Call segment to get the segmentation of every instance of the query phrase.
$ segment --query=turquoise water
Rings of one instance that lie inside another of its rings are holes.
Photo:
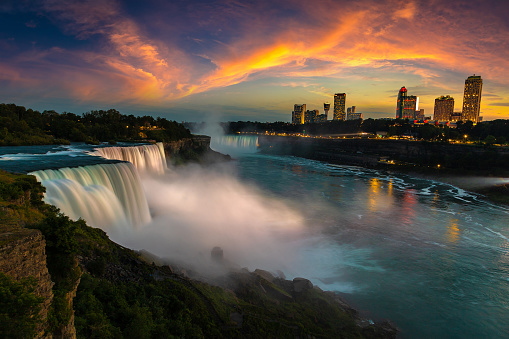
[[[402,175],[396,175],[355,167],[334,165],[293,157],[245,154],[237,157],[238,172],[243,181],[257,185],[269,196],[278,197],[304,214],[311,236],[304,242],[298,259],[302,262],[300,275],[305,275],[322,288],[339,292],[364,315],[372,319],[390,319],[401,329],[401,338],[509,338],[509,209],[486,202],[481,197],[449,185]]]
[[[256,139],[243,137],[214,140],[214,146],[218,151],[225,144],[237,160],[226,166],[243,183],[261,190],[251,201],[256,204],[259,197],[281,202],[304,218],[307,236],[300,240],[294,263],[283,269],[288,277],[304,276],[323,289],[337,291],[364,316],[374,320],[391,319],[400,330],[401,338],[509,338],[509,209],[489,203],[476,195],[446,184],[355,167],[334,165],[293,157],[260,155],[256,153]],[[91,161],[102,163],[106,161],[85,154],[77,147],[55,149],[50,148],[4,149],[0,158],[0,165],[27,171],[24,166],[41,168],[70,166]],[[218,181],[213,192],[205,191],[204,203],[229,181]],[[244,190],[234,198],[240,199],[243,194],[254,194],[252,190]],[[250,206],[244,206],[242,214],[249,214]],[[191,186],[184,185],[181,194],[188,192]],[[175,191],[177,182],[167,188]],[[165,228],[171,223],[164,219]],[[240,217],[239,227],[244,226]],[[244,187],[232,185],[240,190]]]

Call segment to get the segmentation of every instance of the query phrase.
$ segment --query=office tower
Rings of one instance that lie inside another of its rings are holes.
[[[454,99],[448,95],[446,96],[442,96],[435,99],[434,114],[434,120],[441,121],[452,121],[452,116],[454,112]]]
[[[346,120],[345,108],[346,98],[346,94],[344,93],[337,93],[335,94],[334,95],[334,109],[333,120]]]
[[[306,104],[302,104],[302,105],[295,104],[294,107],[294,111],[292,111],[292,123],[295,124],[303,124],[304,122],[305,113],[306,109]]]
[[[403,119],[404,105],[404,100],[406,99],[407,95],[407,89],[403,86],[399,91],[398,95],[397,102],[396,119],[397,118]]]
[[[465,121],[471,120],[475,123],[479,122],[480,107],[481,99],[482,85],[482,81],[481,77],[473,75],[474,76],[469,76],[465,81],[465,85],[463,103],[463,107],[462,114]]]
[[[328,115],[330,108],[330,103],[324,103],[324,110],[326,118],[325,120],[328,120]]]
[[[349,107],[347,108],[347,112],[346,119],[349,120],[350,120],[350,116],[352,112],[352,111],[351,107]]]
[[[417,105],[418,99],[418,97],[414,96],[409,96],[407,95],[403,100],[403,108],[402,119],[411,119],[411,120],[415,119],[415,113]]]
[[[319,110],[308,110],[305,112],[304,119],[304,123],[315,123],[316,119],[316,118],[319,114]]]

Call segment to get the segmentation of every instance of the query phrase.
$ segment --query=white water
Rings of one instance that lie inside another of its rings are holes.
[[[241,154],[253,153],[257,153],[258,141],[258,136],[248,136],[228,135],[224,136],[212,137],[210,147],[214,150],[218,151],[224,154],[228,154],[232,156],[237,156]]]
[[[151,219],[145,194],[135,167],[130,163],[119,163],[115,164],[102,164],[72,168],[63,168],[56,170],[44,170],[32,172],[47,190],[44,201],[57,207],[65,214],[73,219],[83,218],[89,225],[107,230],[113,227],[127,224],[138,226],[148,223]]]
[[[126,161],[132,163],[140,173],[148,173],[163,174],[167,167],[163,143],[158,143],[154,145],[145,145],[125,147],[110,147],[98,148],[91,154],[100,156],[106,159]]]

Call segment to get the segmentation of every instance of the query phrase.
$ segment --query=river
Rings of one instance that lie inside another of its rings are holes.
[[[295,207],[305,216],[307,225],[314,233],[303,245],[299,255],[302,271],[315,284],[326,290],[339,291],[350,304],[371,319],[390,319],[401,329],[401,338],[509,338],[509,209],[486,201],[477,195],[447,184],[356,167],[335,165],[289,156],[274,156],[255,154],[250,148],[247,153],[237,155],[238,175],[245,181],[261,187],[267,196],[276,197]]]
[[[202,260],[214,245],[222,245],[227,256],[250,269],[281,269],[289,279],[297,276],[306,277],[321,288],[338,292],[365,317],[375,320],[390,319],[400,330],[400,338],[509,338],[509,208],[489,203],[477,195],[447,184],[401,175],[349,166],[342,166],[288,156],[265,155],[257,153],[257,137],[233,137],[213,138],[211,145],[216,150],[231,154],[237,160],[208,168],[192,165],[185,167],[165,169],[161,162],[165,157],[158,146],[144,146],[142,158],[131,156],[142,149],[113,149],[89,155],[80,147],[40,148],[4,148],[0,153],[0,167],[23,172],[34,171],[48,188],[46,201],[56,204],[65,212],[77,218],[87,211],[95,214],[87,223],[105,229],[113,240],[135,249],[146,249],[162,257],[173,258],[179,255],[185,260]],[[136,167],[117,161],[138,158]],[[78,165],[87,167],[52,171],[46,170]],[[99,206],[91,205],[90,201],[105,201]],[[105,154],[114,161],[97,157]]]

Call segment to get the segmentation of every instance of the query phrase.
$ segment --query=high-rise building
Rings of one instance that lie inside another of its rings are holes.
[[[357,113],[356,110],[356,106],[352,106],[352,107],[347,108],[347,120],[353,120],[362,119],[362,113]]]
[[[415,119],[415,114],[417,106],[418,98],[419,97],[413,96],[408,96],[408,95],[404,98],[403,103],[403,114],[402,118],[405,119]]]
[[[418,102],[419,98],[415,96],[410,96],[408,95],[406,87],[403,86],[399,91],[397,101],[396,118],[403,119],[415,119],[416,113],[417,108],[418,110]]]
[[[305,112],[304,119],[304,123],[315,123],[316,121],[316,119],[319,114],[319,110],[308,110]]]
[[[328,115],[330,108],[330,103],[324,103],[324,110],[326,118],[325,120],[328,120]]]
[[[334,95],[334,109],[333,120],[346,120],[345,108],[346,98],[346,94],[344,93],[337,93],[335,94]]]
[[[452,121],[452,116],[454,112],[454,99],[448,95],[446,96],[442,96],[435,99],[434,112],[434,120],[441,121]]]
[[[483,83],[481,77],[473,75],[474,76],[469,76],[465,81],[462,116],[465,121],[471,120],[475,123],[479,122],[480,106],[481,101],[482,83]]]
[[[399,91],[397,101],[396,119],[397,118],[403,119],[404,103],[405,100],[407,96],[407,89],[403,86]]]
[[[304,124],[305,113],[306,109],[306,104],[298,105],[300,104],[295,104],[294,107],[294,111],[292,111],[292,123],[295,124]]]

